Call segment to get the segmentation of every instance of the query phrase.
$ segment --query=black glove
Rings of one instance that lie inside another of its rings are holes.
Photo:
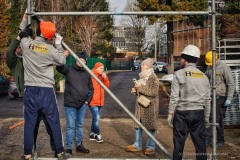
[[[20,40],[21,39],[24,37],[26,37],[30,36],[31,37],[33,32],[31,28],[31,24],[27,25],[25,29],[19,33]]]
[[[32,16],[32,20],[34,20],[38,23],[42,22],[40,21],[43,20],[41,16]],[[39,12],[36,10],[34,10],[34,12]]]

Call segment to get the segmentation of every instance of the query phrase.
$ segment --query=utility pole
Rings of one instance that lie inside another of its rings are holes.
[[[154,57],[156,63],[157,60],[157,29],[155,27],[155,52]]]
[[[170,74],[174,72],[174,67],[173,52],[173,41],[174,43],[173,38],[174,38],[173,35],[173,23],[174,22],[171,21],[167,22],[167,42],[168,58],[168,74]],[[167,0],[166,3],[167,5],[171,6],[172,4],[172,0]]]

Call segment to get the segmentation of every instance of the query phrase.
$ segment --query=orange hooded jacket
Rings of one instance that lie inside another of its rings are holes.
[[[92,77],[92,82],[94,90],[94,92],[92,100],[89,105],[90,107],[93,106],[103,106],[104,104],[104,90],[98,82]],[[92,70],[92,71],[96,76],[97,77],[101,80],[106,87],[109,88],[110,83],[108,77],[103,78],[102,75],[101,75],[97,72],[95,66]]]

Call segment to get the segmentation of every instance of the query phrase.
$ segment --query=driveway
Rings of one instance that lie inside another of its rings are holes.
[[[87,110],[84,128],[83,131],[83,144],[90,149],[90,154],[76,153],[75,150],[75,146],[73,146],[73,154],[74,158],[90,158],[113,159],[162,159],[167,158],[166,154],[160,149],[158,147],[154,156],[148,156],[144,155],[143,151],[134,153],[126,152],[125,147],[134,142],[134,131],[133,122],[118,104],[106,93],[105,104],[102,114],[102,118],[100,122],[101,133],[103,137],[104,142],[101,144],[89,140],[89,135],[91,123],[91,115],[89,109]],[[0,160],[18,160],[23,153],[23,127],[22,125],[11,130],[9,130],[9,126],[13,125],[23,120],[22,107],[22,100],[11,100],[6,96],[0,96]],[[119,99],[132,113],[134,112],[135,98],[130,92],[133,83],[132,79],[138,77],[138,71],[130,71],[126,72],[118,72],[109,74],[110,82],[110,89]],[[240,159],[239,150],[240,152],[240,129],[225,129],[226,139],[226,144],[224,148],[217,149],[218,159]],[[173,152],[172,129],[167,124],[166,118],[164,116],[160,116],[158,123],[158,130],[156,134],[157,140],[167,149],[169,153]],[[53,153],[50,148],[49,141],[49,137],[43,124],[41,122],[37,144],[37,148],[38,156],[43,157],[53,157]],[[63,94],[57,94],[58,103],[60,111],[63,138],[65,141],[65,123],[63,103]],[[194,159],[195,150],[190,137],[188,137],[184,148],[185,158],[190,159]],[[160,115],[166,115],[168,99],[160,89]],[[145,147],[147,137],[145,133],[143,136],[143,150]],[[208,157],[210,157],[211,152],[211,148],[208,148]]]

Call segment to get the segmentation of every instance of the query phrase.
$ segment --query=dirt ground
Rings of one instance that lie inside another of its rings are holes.
[[[124,159],[128,158],[133,159],[164,159],[168,158],[164,152],[159,148],[156,150],[156,154],[152,156],[146,156],[143,152],[131,153],[125,150],[126,146],[133,143],[134,139],[134,128],[132,127],[133,121],[128,118],[121,118],[113,119],[105,118],[100,120],[101,130],[104,142],[100,144],[94,141],[90,141],[88,138],[91,121],[91,119],[86,119],[85,122],[83,141],[84,145],[90,150],[90,154],[78,153],[75,152],[75,147],[73,147],[73,154],[74,158],[96,158],[107,159],[112,158]],[[10,118],[6,119],[0,119],[0,160],[15,160],[20,159],[20,157],[23,153],[23,126],[17,127],[11,130],[8,129],[8,127],[24,119],[20,118]],[[217,159],[223,159],[221,160],[232,159],[240,159],[240,129],[225,129],[226,139],[226,145],[218,150],[217,148]],[[167,122],[165,118],[160,118],[158,124],[159,128],[156,136],[160,143],[166,148],[169,153],[172,153],[173,148],[172,133],[172,129],[168,127]],[[50,148],[49,142],[49,138],[46,132],[45,128],[42,123],[39,130],[40,131],[37,142],[37,148],[38,156],[47,158],[53,157],[53,153]],[[184,151],[186,159],[194,159],[194,148],[191,141],[190,137],[186,140]],[[64,118],[61,119],[62,129],[65,132],[65,120]],[[143,141],[144,145],[146,142],[146,136],[144,133]],[[208,148],[208,158],[211,154],[211,148]],[[63,131],[63,137],[65,137],[65,133]]]

